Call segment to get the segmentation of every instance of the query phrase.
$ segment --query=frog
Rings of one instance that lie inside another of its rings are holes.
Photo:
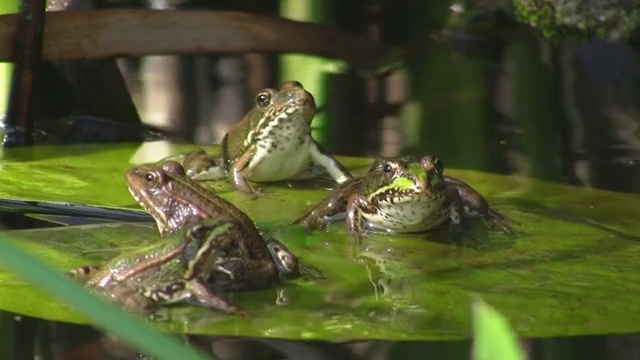
[[[214,283],[223,284],[225,288],[234,290],[264,288],[273,284],[284,278],[293,278],[301,275],[298,259],[283,243],[274,238],[265,239],[250,217],[232,203],[224,199],[199,182],[194,180],[187,175],[183,166],[176,161],[171,160],[158,164],[144,164],[131,167],[126,174],[127,185],[132,196],[154,219],[161,236],[170,235],[181,229],[192,218],[205,219],[222,215],[230,217],[238,224],[237,239],[222,256],[234,259],[223,264],[227,271],[214,274],[210,280]]]
[[[325,227],[330,223],[344,219],[346,231],[360,241],[366,232],[409,233],[425,232],[439,228],[448,223],[450,230],[457,230],[470,218],[482,218],[490,227],[499,229],[509,233],[513,232],[510,219],[492,209],[482,195],[462,180],[444,175],[444,163],[433,155],[426,155],[418,160],[410,156],[394,158],[382,158],[375,160],[368,172],[362,176],[353,178],[341,184],[330,192],[327,197],[311,208],[308,212],[291,222],[291,224],[301,224],[308,232]]]
[[[228,176],[222,159],[209,155],[204,149],[200,148],[179,156],[175,159],[182,164],[187,175],[194,180],[198,181],[223,180]]]
[[[236,260],[226,254],[229,248],[233,246],[239,234],[239,224],[231,218],[220,215],[206,219],[191,218],[180,232],[176,232],[157,243],[128,252],[116,257],[102,266],[85,266],[69,271],[66,275],[79,280],[85,280],[85,287],[91,291],[112,301],[130,311],[149,315],[156,312],[159,306],[189,302],[203,305],[211,309],[237,315],[248,314],[213,292],[207,281],[211,274],[218,272],[228,273],[225,263]]]
[[[296,179],[319,168],[339,184],[352,177],[349,171],[336,159],[325,151],[311,136],[311,124],[317,108],[313,96],[298,81],[286,81],[277,88],[266,88],[259,91],[255,98],[255,106],[226,133],[221,142],[221,159],[217,160],[210,158],[203,149],[195,150],[180,158],[188,174],[195,179],[220,180],[223,173],[220,169],[222,165],[226,170],[226,176],[233,187],[243,193],[254,195],[258,193],[249,182],[265,183]]]

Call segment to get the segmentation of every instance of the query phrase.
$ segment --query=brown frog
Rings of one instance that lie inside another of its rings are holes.
[[[217,272],[211,275],[214,282],[225,283],[230,289],[251,289],[269,286],[278,280],[280,276],[295,276],[300,274],[297,257],[290,252],[285,245],[274,239],[265,240],[253,222],[245,213],[230,202],[220,197],[186,175],[183,167],[175,161],[167,161],[160,164],[135,166],[126,173],[126,180],[131,194],[139,203],[156,221],[160,233],[164,235],[173,233],[181,228],[193,218],[205,219],[223,215],[236,221],[238,225],[238,235],[236,241],[221,256],[227,259],[223,266],[228,272]]]

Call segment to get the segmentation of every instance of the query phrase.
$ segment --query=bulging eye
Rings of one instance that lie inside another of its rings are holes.
[[[389,174],[393,172],[394,170],[394,166],[392,164],[388,163],[383,166],[383,172],[387,174]]]
[[[265,107],[269,105],[271,100],[271,95],[268,91],[264,91],[260,93],[259,93],[256,98],[256,104],[261,107]]]
[[[201,225],[196,225],[190,228],[190,236],[196,238],[201,238],[205,235],[207,230],[205,226]]]
[[[144,178],[147,183],[151,183],[155,181],[156,179],[156,174],[152,172],[149,172],[145,174]]]
[[[287,253],[283,253],[279,255],[282,262],[288,266],[290,266],[293,261],[292,257]]]

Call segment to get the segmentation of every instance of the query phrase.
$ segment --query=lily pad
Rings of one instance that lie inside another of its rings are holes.
[[[640,296],[640,206],[640,196],[559,185],[533,179],[447,169],[447,173],[467,181],[484,195],[496,209],[519,222],[520,235],[513,237],[482,233],[464,244],[450,244],[433,235],[392,237],[380,233],[367,238],[360,247],[353,245],[340,223],[333,225],[326,231],[310,235],[298,227],[286,224],[328,193],[325,189],[305,189],[299,183],[262,185],[262,190],[275,196],[252,200],[224,189],[221,195],[247,212],[261,228],[280,239],[305,262],[322,270],[326,279],[312,281],[296,280],[283,288],[232,294],[232,301],[253,314],[248,319],[228,316],[193,307],[177,307],[166,310],[170,320],[157,325],[167,330],[188,333],[338,340],[372,338],[405,340],[414,339],[451,339],[471,336],[472,322],[468,309],[476,293],[504,315],[520,336],[545,336],[637,332],[640,326],[633,316],[640,308],[634,299]],[[137,146],[76,146],[5,150],[0,172],[0,198],[68,202],[105,206],[138,208],[128,193],[123,177],[133,157],[138,162],[154,161],[173,152],[184,151],[190,147],[170,147],[168,153],[150,150],[153,156],[140,159]],[[152,224],[114,224],[7,231],[18,244],[61,271],[112,256],[121,249],[160,240]],[[0,274],[0,308],[42,318],[81,323],[87,321],[70,308],[57,302],[13,273],[2,270]],[[339,158],[357,174],[366,171],[372,160],[359,158]],[[288,305],[275,305],[277,291],[283,291],[290,301]],[[617,297],[622,287],[627,295]]]

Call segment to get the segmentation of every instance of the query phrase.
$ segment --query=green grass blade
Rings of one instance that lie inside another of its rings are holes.
[[[525,357],[520,347],[516,336],[510,327],[506,319],[489,305],[479,298],[473,302],[472,309],[474,333],[473,360],[524,360]]]
[[[124,312],[115,306],[92,295],[80,285],[68,280],[54,269],[47,266],[12,244],[5,236],[0,236],[0,261],[2,265],[26,278],[84,313],[98,326],[133,344],[147,355],[162,359],[188,359],[199,360],[204,358],[193,350],[180,343],[172,337],[157,331],[151,325]]]

